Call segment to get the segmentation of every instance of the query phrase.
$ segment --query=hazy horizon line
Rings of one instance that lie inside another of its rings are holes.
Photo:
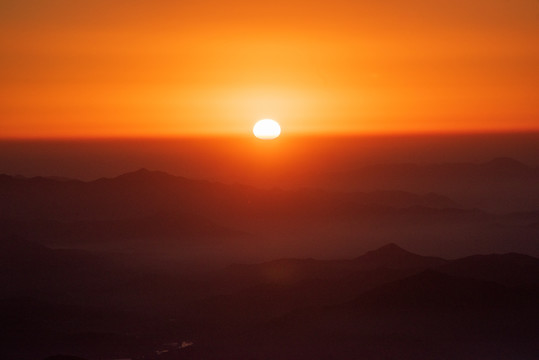
[[[112,135],[65,135],[43,136],[0,136],[0,141],[59,141],[82,140],[155,140],[188,139],[229,139],[234,138],[249,139],[264,142],[273,141],[273,142],[289,138],[338,138],[371,137],[403,137],[426,136],[460,136],[495,135],[539,135],[539,128],[532,128],[528,129],[489,129],[467,130],[436,131],[432,130],[418,131],[371,131],[355,132],[351,133],[347,132],[330,132],[326,133],[318,132],[303,132],[283,133],[278,138],[271,140],[256,139],[252,133],[230,133],[188,134],[164,134],[132,135],[126,134],[120,135],[116,134]]]

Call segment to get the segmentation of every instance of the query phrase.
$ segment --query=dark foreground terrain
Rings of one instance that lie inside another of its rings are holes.
[[[72,354],[88,359],[349,359],[536,359],[539,354],[537,339],[539,335],[539,259],[520,254],[480,255],[451,260],[415,255],[392,243],[353,259],[325,261],[309,259],[286,259],[251,265],[232,265],[218,272],[188,275],[178,267],[136,266],[123,257],[98,255],[77,251],[51,249],[15,238],[2,240],[1,264],[2,268],[0,312],[2,337],[1,352],[4,359],[39,359],[55,354]]]
[[[180,359],[497,359],[539,359],[539,170],[514,160],[502,158],[481,164],[391,165],[364,168],[362,173],[324,174],[312,179],[309,188],[263,190],[254,187],[188,179],[145,169],[112,178],[84,181],[70,179],[0,175],[0,358],[13,360],[136,359],[157,360]]]

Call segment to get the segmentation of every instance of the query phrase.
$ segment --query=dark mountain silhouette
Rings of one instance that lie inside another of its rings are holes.
[[[420,249],[425,252],[453,257],[459,257],[475,253],[502,252],[519,252],[537,256],[537,246],[534,240],[536,236],[533,224],[537,222],[536,212],[524,212],[506,215],[498,215],[486,212],[479,209],[439,209],[417,206],[402,209],[376,206],[364,206],[352,203],[346,203],[334,208],[324,219],[332,219],[333,223],[341,225],[330,228],[333,234],[342,236],[347,225],[354,229],[356,237],[368,242],[373,247],[381,243],[371,243],[371,238],[383,239],[387,242],[397,241],[406,246]]]
[[[370,166],[363,170],[371,169],[382,172],[399,172],[403,174],[417,172],[424,175],[437,176],[464,177],[481,177],[485,178],[498,177],[514,178],[529,177],[534,177],[538,176],[538,169],[534,167],[530,167],[512,158],[500,157],[484,163],[444,163],[424,165],[412,164],[398,164],[376,165]]]
[[[323,261],[312,259],[283,259],[255,265],[233,265],[221,276],[218,285],[222,289],[222,294],[191,306],[197,314],[203,314],[202,318],[210,325],[219,319],[218,324],[226,323],[239,325],[269,320],[298,309],[334,305],[349,301],[368,290],[422,271],[432,266],[437,266],[446,262],[442,259],[417,255],[406,251],[394,244],[390,244],[354,259],[346,260]],[[217,328],[221,325],[213,325]]]
[[[510,254],[476,255],[454,260],[446,263],[437,268],[438,271],[457,276],[462,276],[476,279],[496,282],[508,286],[535,286],[539,285],[539,259],[529,256],[512,253]]]
[[[101,286],[100,282],[105,283],[116,279],[115,268],[112,261],[106,261],[100,256],[77,250],[54,250],[28,240],[14,236],[10,236],[0,239],[0,297],[27,296],[40,296],[41,298],[60,297],[69,292],[87,292]]]
[[[401,192],[354,193],[350,194],[301,191],[259,190],[251,187],[236,185],[228,185],[188,179],[156,171],[140,170],[110,179],[100,179],[92,182],[70,181],[58,181],[48,178],[39,178],[19,179],[5,175],[0,176],[0,194],[5,200],[2,207],[4,218],[24,217],[25,219],[38,218],[67,220],[74,219],[85,220],[112,219],[149,216],[171,212],[190,213],[214,217],[218,215],[225,216],[230,210],[239,213],[271,214],[292,207],[288,212],[300,209],[304,211],[314,205],[316,210],[329,204],[345,201],[403,207],[416,205],[436,207],[457,206],[452,200],[435,194],[419,195]]]
[[[159,309],[168,309],[181,306],[213,291],[197,281],[196,272],[186,270],[188,266],[169,261],[138,259],[129,254],[113,253],[102,253],[65,249],[51,249],[24,239],[9,237],[0,239],[0,298],[29,297],[52,302],[86,304],[91,300],[91,305],[140,311],[152,309],[159,303]]]
[[[415,254],[405,250],[393,243],[391,243],[376,250],[370,251],[354,260],[363,269],[376,268],[404,269],[411,268],[426,268],[436,266],[446,262],[446,260],[437,257],[423,256]]]
[[[306,306],[320,306],[345,302],[375,287],[422,272],[426,269],[434,269],[440,273],[453,273],[466,278],[494,281],[513,287],[526,285],[529,289],[536,286],[536,258],[514,254],[475,256],[451,261],[438,258],[421,256],[409,252],[394,244],[389,244],[352,260],[322,261],[311,259],[284,259],[256,265],[233,265],[225,276],[225,286],[232,294],[214,299],[204,304],[205,310],[198,310],[214,318],[226,312],[229,316],[229,321],[236,321],[240,318],[252,320],[274,316]],[[214,312],[206,310],[212,307]],[[497,258],[501,260],[490,261]]]
[[[515,305],[533,307],[535,297],[523,291],[514,291],[496,283],[485,281],[452,276],[429,269],[416,275],[382,286],[364,295],[349,305],[355,308],[382,308],[386,309],[403,307],[422,311],[426,309],[453,308],[460,310],[477,310],[487,307],[511,307]]]
[[[514,358],[531,359],[537,354],[535,340],[539,332],[537,325],[538,316],[535,310],[537,295],[529,292],[518,292],[498,284],[470,279],[453,277],[430,270],[385,284],[361,295],[355,300],[342,305],[293,312],[260,328],[258,333],[247,335],[240,341],[234,343],[235,349],[228,349],[223,358],[232,358],[240,354],[244,356],[275,356],[286,359],[325,359],[332,356],[336,358],[385,359],[389,358],[408,359],[420,358],[437,359],[457,358],[462,359],[486,358],[493,359],[510,359]]]
[[[229,241],[233,243],[233,239],[249,238],[249,234],[218,225],[202,216],[190,214],[164,214],[149,217],[109,220],[82,220],[69,222],[53,220],[17,220],[0,219],[0,227],[4,233],[20,234],[26,237],[39,239],[46,243],[65,246],[70,245],[75,247],[88,243],[118,243],[130,246],[148,246],[148,239],[159,239],[160,241],[152,241],[153,250],[163,246],[169,247],[186,243],[216,243]],[[135,240],[140,240],[138,245]]]
[[[168,358],[217,359],[243,359],[272,358],[295,359],[357,358],[374,359],[397,358],[447,358],[532,359],[536,352],[535,340],[538,334],[536,305],[539,297],[536,280],[537,259],[519,254],[486,255],[450,260],[414,254],[395,244],[389,244],[355,258],[341,260],[285,259],[250,265],[236,265],[215,274],[186,279],[176,270],[168,271],[145,268],[124,262],[126,258],[68,250],[54,250],[17,237],[2,240],[3,261],[18,278],[15,282],[29,285],[33,298],[15,298],[18,292],[8,293],[10,282],[2,283],[5,300],[0,300],[0,316],[3,331],[11,334],[2,341],[2,354],[25,354],[21,359],[45,358],[47,354],[67,353],[88,358],[119,357],[162,359],[155,351],[163,344],[183,339],[193,340],[195,345],[187,351],[181,351],[179,345],[166,345]],[[29,343],[33,345],[22,353],[19,348]]]
[[[466,207],[476,207],[491,211],[501,212],[520,211],[531,211],[536,210],[539,199],[539,167],[530,167],[512,158],[497,158],[491,161],[483,163],[395,164],[379,164],[366,166],[356,171],[327,175],[319,180],[318,184],[323,188],[342,189],[349,191],[398,190],[410,192],[423,192],[428,191],[447,196]]]
[[[222,246],[230,245],[230,251],[213,251],[231,257],[235,254],[243,254],[247,260],[288,256],[321,256],[330,250],[329,256],[341,257],[350,252],[358,252],[394,241],[435,254],[458,256],[487,251],[508,252],[512,251],[537,255],[537,247],[528,239],[538,237],[537,228],[532,225],[539,221],[539,215],[535,212],[496,215],[477,209],[464,209],[450,199],[434,193],[422,195],[399,191],[352,192],[348,193],[311,190],[286,191],[277,189],[263,190],[241,185],[229,185],[183,178],[156,171],[141,170],[116,177],[87,182],[46,178],[18,178],[4,175],[0,177],[0,214],[0,233],[21,235],[49,245],[75,247],[82,244],[102,245],[105,250],[112,243],[121,244],[122,248],[138,249],[151,241],[155,250],[172,251],[175,244],[201,243]],[[175,255],[184,251],[178,248]],[[458,241],[465,238],[474,240]]]
[[[514,159],[506,157],[499,157],[480,165],[480,170],[483,174],[491,176],[502,175],[513,177],[520,176],[525,176],[529,175],[534,176],[538,175],[537,168],[529,167],[523,163]]]
[[[99,256],[84,251],[68,249],[61,249],[55,250],[18,236],[5,236],[0,238],[0,266],[7,271],[2,275],[16,275],[24,270],[33,272],[46,271],[57,271],[59,267],[79,267],[78,264],[82,266],[89,261],[99,260]]]
[[[360,204],[383,205],[391,207],[404,208],[416,206],[423,206],[437,209],[456,208],[461,208],[461,205],[447,197],[432,192],[424,195],[418,195],[413,193],[402,191],[382,191],[378,190],[369,193],[363,192],[348,194],[345,195],[348,200],[352,199],[356,202]]]
[[[254,281],[282,284],[292,283],[307,279],[324,279],[348,276],[357,272],[380,269],[424,269],[442,264],[447,261],[440,258],[417,255],[409,252],[394,244],[389,244],[354,259],[346,260],[287,259],[282,259],[254,265],[241,265],[237,264],[230,267],[230,272],[229,276]]]
[[[200,314],[204,314],[208,322],[220,317],[226,317],[228,323],[234,323],[266,319],[279,316],[298,308],[341,303],[352,299],[365,291],[381,285],[422,271],[428,268],[442,265],[447,261],[440,258],[416,255],[405,250],[394,244],[389,244],[354,259],[325,261],[312,259],[284,259],[253,265],[232,265],[220,278],[220,286],[223,290],[221,296],[209,299],[194,306]]]

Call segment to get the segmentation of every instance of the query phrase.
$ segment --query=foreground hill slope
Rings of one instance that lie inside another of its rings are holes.
[[[157,359],[325,359],[329,358],[394,359],[468,359],[477,358],[500,359],[532,359],[537,353],[536,339],[539,334],[537,306],[539,299],[539,259],[517,254],[483,255],[451,260],[414,254],[395,244],[389,244],[354,258],[338,260],[283,259],[257,264],[231,266],[215,273],[195,277],[179,269],[144,268],[126,258],[71,250],[56,250],[22,239],[4,238],[1,243],[2,293],[0,312],[4,331],[9,334],[2,343],[0,354],[9,358],[32,359],[60,353],[76,355],[92,359],[121,357]],[[195,343],[186,351],[179,349],[156,355],[160,345],[184,340]]]

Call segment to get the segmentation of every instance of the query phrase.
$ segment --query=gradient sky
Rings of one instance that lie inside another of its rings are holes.
[[[0,137],[156,136],[234,134],[248,133],[256,120],[269,117],[280,121],[285,133],[339,133],[459,131],[494,131],[539,129],[539,4],[536,0],[486,0],[282,1],[260,2],[244,0],[227,1],[53,0],[0,0]]]

